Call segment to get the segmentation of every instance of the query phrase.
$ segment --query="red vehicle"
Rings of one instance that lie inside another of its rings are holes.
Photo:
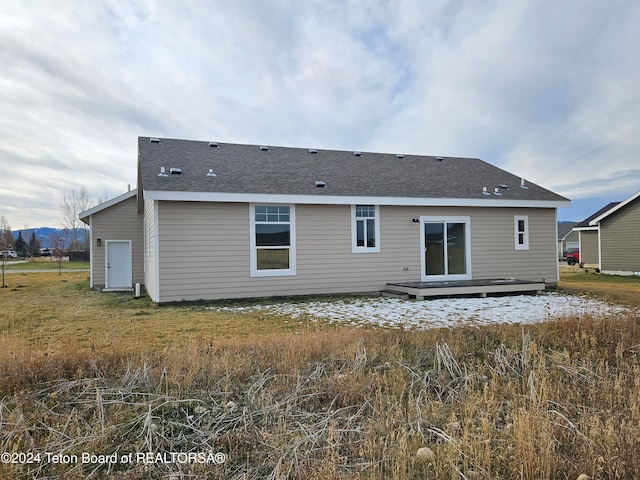
[[[578,263],[580,263],[580,255],[579,248],[571,248],[567,250],[566,256],[566,260],[568,265],[572,266]]]

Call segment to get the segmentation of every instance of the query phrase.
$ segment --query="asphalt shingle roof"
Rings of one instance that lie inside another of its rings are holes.
[[[576,226],[577,222],[559,222],[558,227],[558,240],[564,239],[567,236],[572,232],[574,227]]]
[[[309,149],[271,146],[265,152],[257,145],[217,143],[217,147],[210,146],[210,142],[159,138],[159,143],[150,142],[150,137],[139,137],[140,190],[174,192],[208,192],[297,195],[421,198],[493,199],[567,201],[567,199],[533,183],[526,182],[527,189],[520,188],[520,178],[479,159],[461,158],[409,155],[399,159],[396,154],[363,152],[359,157],[350,151],[318,150],[316,154],[310,153]],[[499,188],[503,196],[495,196],[492,191],[502,183],[510,189]],[[170,168],[181,168],[181,175],[169,175]],[[325,181],[327,188],[315,187],[315,181]],[[161,167],[165,168],[168,177],[158,177]],[[206,176],[209,169],[214,169],[215,177]],[[487,187],[490,197],[482,194],[483,187]]]
[[[613,208],[621,202],[611,202],[599,210],[580,222],[575,225],[573,229],[589,227],[591,221],[606,212]]]

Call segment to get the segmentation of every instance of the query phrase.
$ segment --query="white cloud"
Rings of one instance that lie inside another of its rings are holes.
[[[51,215],[66,189],[85,184],[94,197],[119,194],[135,181],[137,135],[148,135],[239,142],[479,157],[574,198],[615,193],[625,198],[637,188],[640,128],[640,67],[634,47],[640,43],[640,5],[622,0],[609,2],[573,0],[541,6],[539,2],[383,1],[370,3],[326,1],[226,2],[122,0],[81,2],[3,2],[0,13],[0,59],[4,69],[0,81],[0,166],[3,173],[0,200],[12,223],[54,224],[58,214]]]

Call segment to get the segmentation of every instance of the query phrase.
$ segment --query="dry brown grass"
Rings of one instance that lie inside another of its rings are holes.
[[[63,282],[45,278],[16,291],[0,293],[10,317],[0,316],[0,452],[109,453],[214,451],[228,455],[225,464],[100,465],[72,463],[0,464],[0,478],[188,478],[293,478],[300,479],[527,478],[575,479],[583,473],[595,478],[640,478],[640,325],[638,316],[569,318],[523,327],[511,325],[426,331],[372,331],[284,324],[282,320],[212,314],[199,306],[157,308],[143,301],[88,292],[85,281],[70,276]],[[430,447],[434,459],[416,458],[419,447]],[[80,329],[86,322],[92,326],[90,331]],[[248,336],[263,326],[264,333]]]
[[[598,297],[606,300],[633,306],[640,309],[640,277],[634,276],[617,276],[598,274],[594,268],[584,268],[582,269],[577,266],[571,267],[563,267],[561,270],[561,280],[558,286],[563,290],[570,293],[584,293]]]

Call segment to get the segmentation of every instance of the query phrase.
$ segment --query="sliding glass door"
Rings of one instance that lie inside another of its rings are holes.
[[[421,217],[421,243],[423,251],[422,258],[422,281],[454,280],[471,279],[470,250],[470,222],[469,217]]]

